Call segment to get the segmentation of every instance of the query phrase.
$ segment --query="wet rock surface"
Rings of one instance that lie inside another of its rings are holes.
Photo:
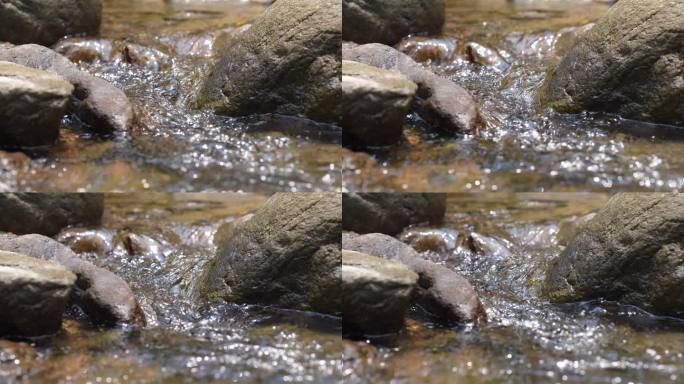
[[[428,33],[435,34],[440,32],[445,20],[445,0],[377,0],[373,1],[357,0],[342,0],[343,25],[343,36],[345,40],[353,41],[359,43],[378,43],[393,45],[409,34],[422,33]]]
[[[255,303],[334,314],[341,312],[341,295],[340,278],[341,256],[340,239],[342,227],[342,203],[340,194],[330,193],[309,193],[299,194],[277,193],[253,214],[221,227],[215,238],[217,249],[215,258],[208,264],[198,282],[200,294],[206,298],[251,303]]]
[[[444,322],[482,324],[486,322],[486,313],[482,304],[472,285],[463,277],[457,273],[445,267],[424,259],[411,247],[390,236],[375,233],[362,235],[346,232],[342,236],[342,249],[357,251],[371,255],[399,261],[418,274],[419,278],[414,300],[422,307]]]
[[[34,69],[7,62],[0,61],[0,103],[3,107],[0,111],[0,142],[4,147],[11,146],[31,146],[51,144],[58,138],[60,122],[66,111],[69,98],[73,90],[73,86],[60,76],[50,72]]]
[[[213,107],[217,113],[231,115],[242,115],[273,112],[289,115],[298,115],[321,121],[338,123],[341,115],[340,95],[340,49],[342,29],[340,2],[332,0],[317,1],[311,0],[281,0],[273,4],[249,29],[233,39],[228,46],[217,50],[218,61],[207,76],[200,102]]]
[[[71,302],[79,306],[93,323],[97,325],[111,326],[124,323],[141,325],[145,323],[144,316],[135,296],[129,286],[124,280],[107,270],[96,266],[90,262],[79,258],[71,249],[52,239],[41,235],[31,235],[17,236],[4,234],[0,236],[0,250],[18,253],[37,258],[54,262],[63,266],[73,273],[77,278],[73,291]]]
[[[405,314],[407,310],[418,279],[417,275],[400,262],[367,255],[358,252],[342,250],[342,280],[343,308],[342,313],[344,333],[348,335],[360,334],[365,335],[378,335],[396,332],[403,328]]]
[[[26,0],[7,0],[0,3],[0,18],[3,22],[0,26],[0,40],[16,44],[34,43],[48,46],[54,43],[65,35],[86,34],[93,35],[99,32],[102,15],[102,0],[46,0],[42,1]]]
[[[414,104],[414,108],[418,114],[432,126],[451,132],[475,132],[482,123],[481,118],[477,104],[468,92],[460,86],[425,69],[408,56],[389,46],[375,43],[356,46],[345,44],[342,49],[342,56],[344,60],[350,60],[385,69],[396,70],[418,85],[418,99]]]
[[[96,225],[100,223],[103,214],[104,196],[99,194],[56,193],[52,194],[23,193],[2,193],[0,197],[0,231],[11,232],[15,234],[23,234],[36,233],[51,236],[55,235],[65,227],[73,225]]]
[[[131,128],[134,122],[134,114],[132,105],[125,94],[115,86],[108,82],[82,71],[66,58],[48,48],[33,44],[29,44],[14,46],[6,44],[0,46],[0,60],[11,62],[33,68],[55,72],[63,77],[73,85],[75,89],[68,109],[75,114],[81,121],[91,127],[93,131],[109,133],[117,131],[124,132]]]
[[[416,84],[397,72],[382,69],[351,61],[342,61],[342,95],[343,109],[342,122],[345,138],[344,146],[352,146],[357,143],[363,145],[383,145],[392,144],[400,139],[405,118],[415,97],[417,88]]]
[[[404,228],[412,224],[427,223],[437,224],[443,220],[446,209],[446,194],[433,193],[345,193],[342,198],[344,210],[343,221],[344,230],[360,233],[382,233],[393,235],[400,233]]]
[[[684,2],[668,0],[642,1],[636,0],[625,0],[617,3],[589,31],[582,35],[548,79],[542,99],[561,112],[579,112],[586,109],[617,113],[627,118],[676,125],[684,125],[684,109],[681,104],[684,94],[684,84],[682,78],[684,47],[681,36],[684,25]]]
[[[76,277],[64,267],[54,263],[11,252],[0,251],[0,305],[3,309],[0,315],[0,336],[30,337],[45,336],[56,332],[61,328],[62,316],[75,281]]]
[[[545,293],[555,302],[566,302],[602,298],[639,306],[653,312],[680,316],[684,314],[683,287],[684,252],[682,242],[684,235],[684,194],[652,194],[624,193],[615,196],[589,221],[579,229],[577,234],[560,256],[550,263],[545,282]]]

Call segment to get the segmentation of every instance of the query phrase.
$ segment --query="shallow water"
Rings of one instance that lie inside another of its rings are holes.
[[[591,302],[553,306],[540,295],[539,284],[543,276],[544,265],[562,250],[557,238],[559,220],[585,214],[600,207],[608,197],[603,194],[569,194],[555,193],[533,194],[492,194],[450,195],[446,223],[437,229],[457,230],[461,240],[470,235],[488,238],[489,249],[476,252],[462,245],[446,252],[426,256],[463,274],[473,283],[487,310],[489,324],[478,330],[443,327],[432,323],[415,307],[403,332],[398,337],[373,343],[345,341],[345,373],[349,382],[366,383],[376,382],[415,383],[681,383],[684,375],[684,320],[653,316],[634,307],[608,302]]]
[[[397,190],[418,191],[556,191],[674,190],[684,186],[684,162],[680,154],[684,151],[681,130],[658,127],[599,114],[561,115],[538,107],[536,96],[549,68],[558,62],[580,28],[600,17],[608,7],[608,1],[578,0],[447,0],[447,21],[443,34],[423,44],[438,46],[445,52],[456,52],[451,57],[421,61],[427,68],[465,87],[476,99],[487,121],[487,127],[478,135],[457,135],[437,132],[427,127],[414,115],[407,124],[404,143],[387,148],[373,148],[368,153],[345,150],[343,154],[343,186],[346,190],[385,191]],[[465,50],[465,44],[475,42],[498,53],[501,60],[485,65],[471,61]],[[422,59],[413,52],[413,58]]]
[[[57,145],[24,153],[0,151],[0,191],[175,191],[304,191],[337,189],[340,185],[340,133],[329,127],[322,127],[310,122],[264,116],[241,118],[216,117],[212,112],[193,108],[194,96],[210,62],[214,39],[221,33],[227,33],[259,16],[265,8],[264,4],[237,0],[105,0],[101,38],[138,44],[161,52],[161,58],[146,65],[137,65],[124,60],[81,62],[80,67],[121,87],[133,102],[139,122],[132,132],[116,134],[112,137],[98,137],[85,132],[66,118]]]
[[[319,382],[339,382],[341,375],[340,319],[313,314],[237,304],[226,304],[203,307],[193,298],[192,281],[204,264],[213,254],[212,238],[220,223],[231,221],[262,204],[266,196],[255,195],[217,194],[170,195],[158,194],[123,195],[107,195],[104,222],[100,228],[77,228],[66,230],[57,238],[78,251],[80,255],[116,273],[128,281],[145,310],[148,326],[143,328],[94,329],[72,308],[59,335],[32,343],[0,340],[0,383],[189,383],[215,381],[254,383]]]

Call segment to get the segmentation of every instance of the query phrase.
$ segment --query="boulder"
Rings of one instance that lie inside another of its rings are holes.
[[[55,235],[67,226],[76,225],[96,225],[100,223],[104,207],[104,195],[95,193],[84,194],[74,193],[6,193],[0,195],[0,231],[11,232],[15,234],[23,234],[36,233],[51,236]]]
[[[589,30],[581,36],[563,59],[559,66],[550,73],[541,93],[542,102],[561,112],[577,113],[583,110],[605,111],[619,114],[626,118],[673,125],[684,125],[684,108],[681,103],[684,98],[684,40],[681,35],[684,28],[684,2],[677,0],[625,0],[617,3]]]
[[[74,87],[63,78],[51,72],[34,69],[8,62],[0,61],[0,104],[4,106],[0,111],[0,145],[14,147],[45,145],[54,143],[58,136],[60,121],[66,112],[69,99]]]
[[[417,99],[414,103],[414,108],[421,117],[433,126],[451,132],[472,133],[477,131],[483,124],[478,106],[470,94],[460,86],[427,70],[408,56],[391,47],[380,44],[351,45],[345,44],[342,50],[342,59],[354,61],[385,69],[396,70],[418,85]]]
[[[444,217],[446,209],[446,194],[434,193],[345,193],[343,197],[343,229],[358,233],[382,233],[390,235],[398,234],[406,227],[413,224],[425,223],[436,224],[441,223]]]
[[[556,235],[557,240],[560,245],[567,246],[570,241],[575,237],[580,228],[590,221],[595,215],[595,213],[591,213],[583,216],[567,218],[560,221],[558,225],[558,231]]]
[[[383,69],[351,61],[342,61],[342,97],[343,107],[342,124],[344,132],[344,145],[388,145],[397,142],[401,137],[405,120],[416,94],[417,85],[398,72]]]
[[[388,259],[400,261],[419,276],[418,284],[415,293],[415,299],[416,303],[442,321],[448,323],[470,323],[478,325],[486,322],[486,312],[477,294],[471,284],[463,277],[457,273],[445,267],[424,259],[411,247],[390,236],[378,233],[361,235],[345,232],[342,237],[342,248]]]
[[[134,124],[134,114],[132,105],[124,92],[108,82],[80,70],[76,65],[66,58],[48,48],[33,44],[14,46],[10,44],[0,44],[0,60],[7,61],[33,68],[51,71],[62,76],[75,87],[69,105],[69,111],[73,113],[94,131],[108,133],[119,131],[127,131]]]
[[[343,332],[346,335],[358,334],[363,335],[380,335],[398,332],[403,326],[405,314],[407,310],[418,279],[417,275],[400,262],[393,260],[389,260],[352,251],[342,250],[342,310]]]
[[[94,324],[108,326],[124,323],[139,324],[145,324],[144,315],[135,296],[127,283],[115,274],[78,257],[70,248],[50,238],[35,234],[19,236],[5,234],[0,236],[0,250],[19,253],[40,259],[52,261],[63,266],[73,273],[77,278],[72,297],[72,303],[79,306]]]
[[[16,44],[34,43],[48,46],[53,44],[66,35],[83,34],[98,34],[102,16],[102,0],[8,0],[0,2],[0,40]]]
[[[221,226],[214,238],[217,249],[215,258],[205,267],[198,284],[199,293],[206,298],[268,305],[333,314],[341,313],[341,248],[342,204],[340,195],[335,193],[276,193],[253,214],[235,222]]]
[[[217,62],[209,72],[199,103],[213,107],[218,114],[235,115],[244,115],[260,113],[276,113],[306,117],[315,120],[338,123],[341,115],[341,87],[340,83],[341,69],[340,51],[342,27],[340,2],[335,0],[279,0],[268,8],[264,15],[260,18],[246,31],[232,39],[227,47],[217,47]]]
[[[10,252],[0,251],[0,310],[0,335],[14,337],[35,337],[48,335],[57,332],[61,327],[62,316],[66,306],[76,279],[74,275],[64,267],[57,264]]]
[[[655,313],[677,316],[684,316],[684,194],[643,193],[624,193],[616,195],[590,220],[582,226],[563,252],[549,263],[543,291],[554,302],[568,302],[600,298],[636,305]]]
[[[422,33],[436,34],[440,32],[445,22],[445,0],[342,0],[343,27],[343,39],[360,43],[378,43],[393,45],[409,34]]]

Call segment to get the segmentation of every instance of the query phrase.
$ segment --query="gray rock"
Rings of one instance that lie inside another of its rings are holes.
[[[34,43],[48,46],[53,44],[66,35],[83,34],[97,34],[99,30],[102,16],[102,0],[5,0],[0,3],[0,40],[16,44]]]
[[[75,193],[6,193],[0,195],[0,231],[10,232],[17,234],[39,233],[48,236],[55,235],[67,226],[76,225],[96,225],[100,223],[104,207],[104,195],[96,193],[83,194]]]
[[[54,263],[33,258],[15,253],[0,251],[0,310],[0,335],[4,336],[35,337],[56,333],[61,327],[62,316],[76,279],[76,277],[64,267]]]
[[[346,250],[351,250],[371,255],[399,261],[418,274],[419,278],[415,294],[416,303],[445,322],[468,323],[478,325],[486,322],[486,313],[472,285],[463,277],[457,273],[445,267],[424,259],[411,247],[390,236],[378,233],[361,235],[345,232],[342,237],[342,247]]]
[[[33,44],[14,46],[3,43],[0,47],[0,60],[8,61],[33,68],[51,71],[61,75],[75,87],[68,109],[95,131],[108,133],[116,131],[125,131],[132,127],[134,120],[133,108],[128,98],[121,90],[104,80],[93,76],[81,70],[66,58],[48,48]]]
[[[617,194],[589,221],[580,228],[577,234],[560,256],[549,262],[543,291],[554,302],[567,302],[599,298],[618,301],[639,306],[656,313],[679,316],[684,315],[684,194],[639,193]]]
[[[358,252],[342,250],[342,275],[343,309],[342,313],[343,329],[344,334],[378,335],[398,332],[403,327],[404,317],[407,310],[418,279],[417,275],[400,262],[367,255]]]
[[[553,107],[558,111],[575,113],[586,109],[616,113],[628,118],[665,124],[684,125],[684,79],[682,75],[684,68],[684,40],[681,35],[684,28],[684,2],[677,0],[625,0],[617,3],[587,32],[581,36],[556,69],[550,74],[541,94],[542,102]]]
[[[68,100],[73,90],[73,86],[61,77],[51,72],[34,69],[8,62],[0,61],[0,103],[3,107],[0,111],[0,145],[19,147],[52,144],[58,138],[60,121],[66,112]]]
[[[217,49],[218,61],[210,72],[200,97],[200,104],[211,106],[217,113],[231,115],[244,115],[258,113],[276,113],[301,116],[325,122],[339,122],[341,114],[341,87],[340,83],[341,69],[340,51],[342,27],[340,2],[336,0],[280,0],[275,3],[247,30],[233,39],[228,47]]]
[[[416,94],[417,85],[398,72],[383,69],[351,61],[342,61],[342,93],[343,109],[342,124],[344,132],[345,145],[386,145],[395,143],[401,138],[404,122]]]
[[[418,98],[414,104],[414,108],[421,117],[435,127],[452,132],[462,132],[467,133],[476,132],[483,124],[479,109],[471,95],[464,89],[450,80],[442,78],[425,69],[408,56],[391,47],[380,44],[368,44],[356,46],[345,44],[342,50],[342,56],[344,60],[351,60],[386,69],[397,70],[418,85]]]
[[[231,301],[262,304],[334,314],[341,312],[341,248],[340,241],[342,221],[341,196],[335,193],[277,193],[253,214],[233,223],[220,227],[214,239],[217,249],[216,256],[205,268],[198,282],[199,294],[210,299],[225,299]]]
[[[37,258],[55,262],[65,267],[78,277],[72,295],[72,303],[81,307],[92,322],[97,325],[111,326],[122,323],[141,324],[145,323],[144,315],[132,290],[125,281],[113,273],[78,257],[70,248],[50,238],[35,234],[20,236],[8,235],[0,235],[0,250],[18,253]]]
[[[443,221],[446,209],[446,194],[436,193],[345,193],[343,197],[343,229],[359,233],[382,233],[390,235],[399,234],[406,226],[423,223],[437,224]]]
[[[404,37],[410,34],[421,33],[425,32],[435,34],[440,32],[445,22],[445,0],[342,0],[343,26],[343,36],[345,40],[353,41],[359,43],[380,43],[390,45],[396,44]]]
[[[567,246],[570,241],[575,237],[580,228],[590,221],[597,214],[591,213],[583,216],[567,218],[560,221],[558,227],[558,231],[556,237],[560,245]]]

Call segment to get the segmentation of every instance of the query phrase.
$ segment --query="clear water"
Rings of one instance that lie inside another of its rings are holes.
[[[549,68],[559,61],[578,29],[599,18],[608,7],[608,1],[576,0],[531,0],[527,1],[489,0],[447,0],[447,22],[442,35],[422,44],[456,46],[456,54],[447,59],[422,61],[424,66],[466,88],[476,99],[488,124],[479,135],[458,135],[436,132],[412,116],[404,131],[406,139],[403,144],[361,152],[343,151],[343,187],[350,191],[521,191],[675,190],[684,186],[684,163],[680,155],[684,149],[680,130],[659,127],[600,114],[561,115],[539,107],[535,98]],[[472,62],[465,53],[465,44],[474,42],[498,52],[506,65],[484,65]]]
[[[0,341],[0,383],[190,383],[211,381],[254,383],[318,382],[339,382],[341,376],[341,325],[339,319],[308,313],[237,304],[204,305],[193,297],[193,281],[202,267],[214,254],[212,239],[219,224],[233,220],[263,203],[265,196],[224,194],[167,195],[163,194],[121,195],[107,195],[104,224],[97,228],[73,228],[65,231],[57,238],[79,250],[79,255],[116,273],[129,282],[145,311],[149,326],[142,328],[94,329],[75,309],[70,311],[59,335],[34,342]],[[99,244],[99,247],[86,247],[82,244]]]
[[[586,214],[600,207],[608,197],[603,194],[552,193],[532,194],[481,193],[477,194],[457,194],[450,196],[446,223],[436,229],[458,230],[461,246],[439,254],[427,252],[424,256],[463,274],[474,285],[486,307],[489,323],[480,329],[445,328],[432,323],[415,307],[403,333],[390,340],[345,342],[345,372],[351,382],[359,382],[438,383],[680,383],[684,377],[684,320],[651,315],[635,307],[599,301],[564,305],[552,305],[539,294],[545,264],[562,250],[557,237],[559,220]],[[461,241],[472,234],[486,237],[497,246],[476,253]]]
[[[65,119],[57,146],[26,152],[0,152],[0,191],[30,190],[35,191],[296,191],[332,190],[340,187],[340,131],[310,122],[262,116],[239,118],[217,117],[211,111],[194,108],[194,96],[211,61],[214,40],[220,32],[228,32],[258,17],[265,8],[264,4],[237,0],[215,1],[105,0],[101,39],[131,42],[160,51],[165,57],[161,66],[141,66],[117,60],[80,63],[82,69],[107,80],[124,90],[131,100],[138,115],[139,124],[132,132],[118,133],[111,137],[94,137]]]

